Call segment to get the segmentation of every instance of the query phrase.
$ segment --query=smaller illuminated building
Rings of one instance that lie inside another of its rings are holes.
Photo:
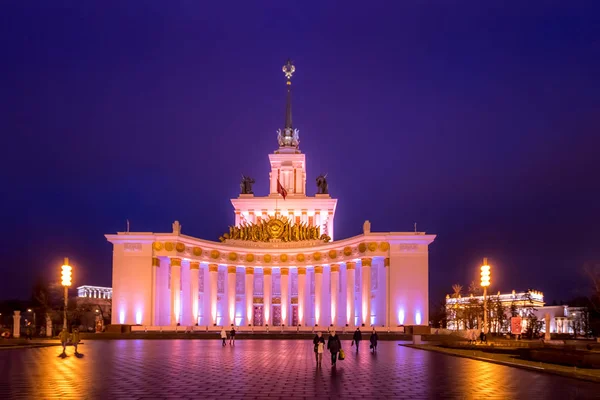
[[[571,307],[567,305],[545,306],[543,292],[534,290],[519,292],[514,290],[510,293],[487,295],[488,307],[490,311],[490,332],[509,332],[509,322],[513,309],[523,320],[522,326],[525,331],[530,320],[534,317],[543,324],[540,332],[546,332],[545,319],[547,313],[550,317],[550,333],[571,334],[576,330],[581,331],[581,326],[586,312],[585,308],[577,307]],[[446,295],[446,307],[447,328],[451,330],[461,330],[474,328],[469,319],[477,319],[478,315],[483,313],[484,296],[476,296],[472,295],[466,296],[454,297],[450,295]],[[503,307],[505,314],[501,324],[493,322],[498,320],[498,303]],[[471,314],[467,310],[475,310]]]
[[[85,285],[77,288],[78,292],[78,297],[83,297],[103,299],[112,299],[112,288],[108,287],[104,287]]]

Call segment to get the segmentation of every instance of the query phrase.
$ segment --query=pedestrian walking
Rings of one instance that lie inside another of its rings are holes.
[[[321,332],[317,332],[317,333],[313,340],[315,356],[317,365],[319,367],[321,366],[322,358],[324,350],[325,340]]]
[[[354,343],[356,347],[356,351],[358,354],[359,348],[359,344],[362,339],[362,334],[359,328],[357,326],[357,328],[353,335],[353,343]]]
[[[235,336],[236,334],[235,327],[232,325],[230,333],[229,343],[230,345],[234,345],[235,343]]]
[[[222,346],[226,346],[227,334],[227,333],[224,327],[222,327],[222,329],[220,333],[220,336],[222,340]]]
[[[71,341],[75,349],[75,354],[78,355],[78,344],[80,341],[80,333],[78,328],[73,328],[71,337]]]
[[[373,327],[373,329],[369,339],[370,343],[370,348],[371,348],[373,353],[376,351],[377,347],[378,337],[377,333]]]
[[[31,323],[29,323],[26,328],[26,337],[28,340],[32,340],[32,328],[30,324]]]
[[[63,348],[63,355],[66,355],[66,347],[68,343],[69,338],[69,334],[66,328],[63,328],[59,335],[59,339]]]
[[[328,339],[327,346],[327,347],[331,353],[331,359],[332,367],[335,367],[338,356],[338,354],[342,348],[341,346],[341,342],[335,331],[332,331]]]

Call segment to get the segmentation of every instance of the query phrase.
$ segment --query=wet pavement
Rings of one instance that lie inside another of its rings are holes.
[[[79,347],[84,356],[76,358],[71,347],[67,348],[67,358],[58,357],[62,349],[57,347],[5,350],[0,351],[0,399],[26,398],[155,399],[167,398],[228,399],[437,399],[587,399],[600,398],[600,384],[535,372],[399,346],[396,342],[380,342],[376,355],[370,353],[366,342],[361,343],[360,353],[356,354],[349,342],[342,342],[347,355],[345,361],[338,361],[335,369],[331,368],[329,353],[324,354],[322,368],[316,369],[312,343],[298,340],[282,341],[250,340],[236,342],[235,346],[222,347],[219,340],[117,340],[113,341],[88,341]]]

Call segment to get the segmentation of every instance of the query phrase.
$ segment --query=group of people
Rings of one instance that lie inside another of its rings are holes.
[[[331,361],[332,367],[336,367],[336,360],[344,358],[343,351],[339,337],[334,330],[332,331],[327,341],[327,348],[331,354]],[[325,345],[325,339],[320,331],[316,335],[313,339],[314,349],[317,367],[321,366]],[[362,340],[362,333],[358,327],[353,335],[352,346],[356,346],[356,351],[358,354],[360,341]],[[369,338],[370,344],[370,348],[373,353],[377,350],[378,336],[374,328]]]
[[[75,349],[75,355],[78,355],[78,345],[80,341],[80,334],[78,328],[73,328],[71,335],[65,327],[59,334],[59,339],[63,348],[62,355],[66,355],[66,347],[69,343],[73,345]]]
[[[234,346],[235,342],[235,338],[236,332],[234,326],[232,326],[230,331],[229,334],[229,344]],[[222,340],[222,346],[226,346],[226,343],[228,336],[227,332],[223,326],[222,329],[220,333],[220,336]]]

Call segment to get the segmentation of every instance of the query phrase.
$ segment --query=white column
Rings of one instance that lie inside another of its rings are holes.
[[[322,312],[321,308],[322,304],[322,293],[323,271],[323,266],[315,266],[315,298],[314,302],[315,310],[315,324],[319,326],[322,322]]]
[[[200,263],[192,261],[190,264],[190,308],[192,316],[191,325],[195,325],[198,323],[199,309],[199,273],[199,269]]]
[[[281,291],[281,319],[283,325],[288,326],[289,324],[289,318],[288,313],[290,301],[289,296],[289,268],[283,266],[280,270],[281,275],[280,279]]]
[[[228,266],[227,283],[227,295],[228,299],[227,306],[227,318],[229,325],[234,324],[235,326],[235,314],[236,292],[235,282],[236,276],[236,266]]]
[[[306,267],[298,267],[298,320],[300,325],[305,326],[306,324],[306,312],[305,308],[306,300]]]
[[[271,326],[272,314],[271,306],[272,286],[272,271],[271,267],[263,267],[263,297],[264,295],[263,303],[264,311],[263,309],[264,321],[265,325]]]
[[[177,258],[170,258],[171,268],[171,283],[170,287],[171,293],[170,325],[176,325],[180,322],[181,300],[181,259]]]
[[[160,259],[156,257],[152,257],[152,272],[151,295],[151,319],[150,324],[155,326],[159,325],[159,300],[157,280],[157,271],[160,266]],[[108,298],[108,293],[106,293],[106,297]]]
[[[316,209],[318,210],[315,210],[314,219],[314,223],[316,227],[320,227],[321,225],[321,217],[320,210]]]
[[[245,289],[246,311],[246,325],[253,324],[253,305],[254,271],[254,267],[245,267]]]
[[[239,226],[239,225],[241,221],[241,216],[240,218],[241,213],[240,210],[235,210],[235,226]]]
[[[346,280],[347,294],[346,303],[346,316],[347,320],[346,323],[351,327],[355,326],[355,270],[356,262],[346,262]]]
[[[302,210],[301,215],[301,223],[302,221],[305,225],[306,224],[308,223],[308,219],[307,210]]]
[[[384,281],[385,293],[385,299],[384,297],[385,305],[385,323],[386,327],[391,327],[390,320],[390,304],[389,281],[389,273],[390,265],[389,267],[390,258],[385,258],[384,263],[385,283]]]
[[[209,281],[210,287],[209,294],[210,298],[209,302],[210,306],[210,320],[212,325],[216,324],[217,318],[217,296],[218,264],[209,264]]]
[[[296,189],[297,193],[303,194],[304,192],[304,188],[302,184],[303,176],[303,171],[300,165],[299,167],[295,169],[296,185]]]
[[[20,316],[21,311],[14,311],[13,320],[13,337],[15,338],[19,338],[20,336],[20,326],[21,314]]]
[[[371,326],[370,319],[370,302],[371,298],[370,294],[371,290],[371,266],[372,258],[362,258],[361,261],[362,265],[361,278],[361,294],[362,292],[361,304],[362,310],[361,308],[362,323],[367,327]]]
[[[331,323],[334,327],[337,326],[338,318],[338,304],[339,282],[339,265],[334,263],[331,267],[331,274],[330,278],[331,282]]]
[[[334,236],[334,215],[333,211],[329,211],[328,214],[328,230],[327,235],[330,236],[331,240],[333,240]]]

